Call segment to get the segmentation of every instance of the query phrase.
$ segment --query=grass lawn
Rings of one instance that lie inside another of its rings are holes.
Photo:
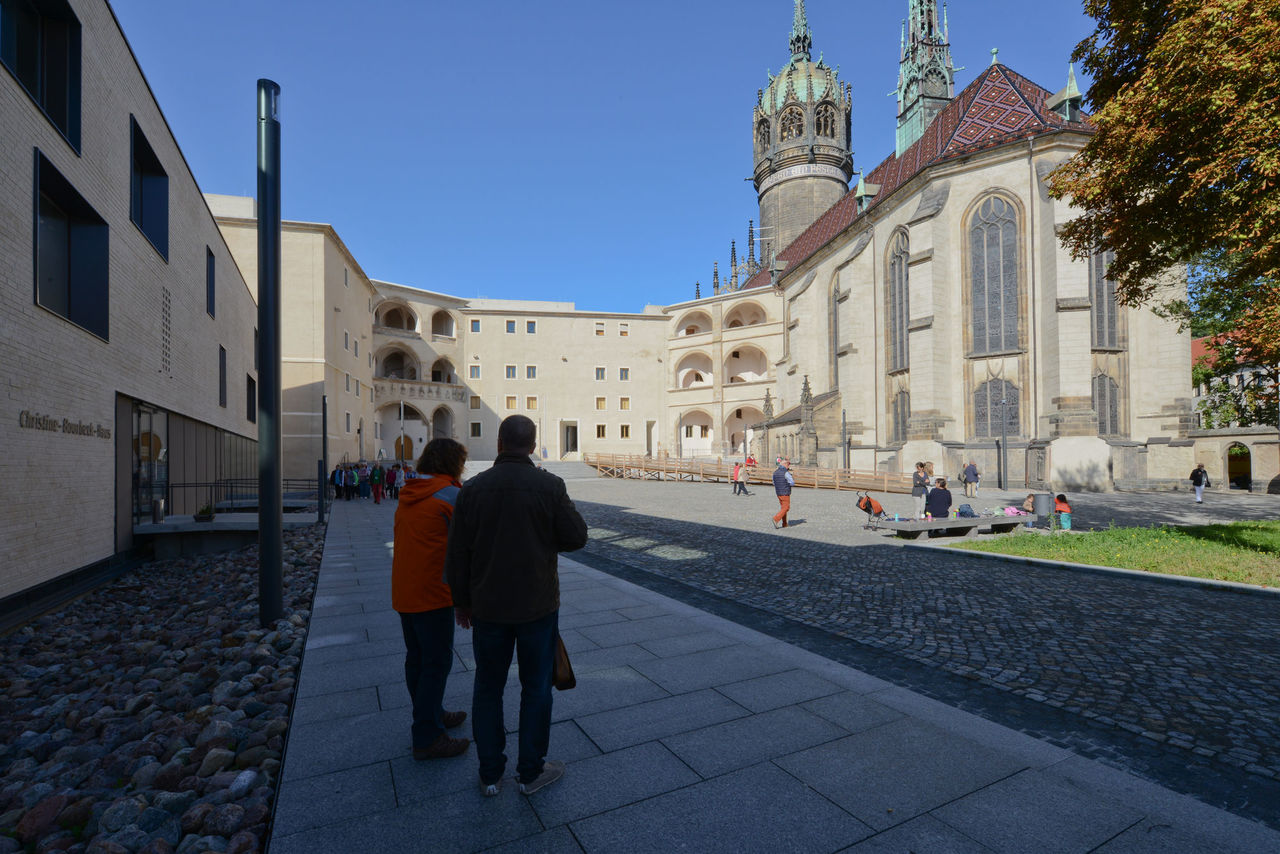
[[[958,544],[953,547],[1029,557],[1041,558],[1159,573],[1207,578],[1280,588],[1280,521],[1249,522],[1181,527],[1164,526],[1153,528],[1112,528],[1096,531],[1047,535],[1024,532],[987,540]]]

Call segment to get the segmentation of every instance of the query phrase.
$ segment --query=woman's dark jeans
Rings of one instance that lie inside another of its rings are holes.
[[[452,606],[424,612],[400,614],[406,650],[405,677],[413,708],[412,738],[414,748],[428,748],[444,732],[442,700],[453,661],[454,616]]]
[[[503,718],[503,694],[514,650],[517,658],[521,689],[517,775],[521,782],[530,782],[541,773],[548,746],[552,707],[552,680],[559,611],[528,623],[506,624],[473,620],[473,648],[476,664],[472,716],[472,730],[480,765],[480,779],[487,784],[499,782],[506,767],[506,739]]]

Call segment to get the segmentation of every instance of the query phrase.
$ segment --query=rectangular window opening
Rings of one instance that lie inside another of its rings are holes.
[[[104,340],[109,340],[109,230],[107,224],[43,155],[36,152],[34,184],[38,194],[36,202],[35,302]]]
[[[256,423],[257,411],[257,397],[256,380],[250,375],[246,375],[246,414],[247,420],[251,423]]]
[[[3,0],[0,4],[0,61],[23,87],[50,121],[78,153],[81,147],[81,26],[66,0]]]
[[[219,345],[219,406],[224,408],[228,406],[227,395],[227,350],[223,347]]]
[[[168,260],[169,203],[169,179],[158,157],[142,132],[136,120],[131,115],[131,150],[132,154],[130,215],[132,220],[164,259]]]
[[[470,438],[480,438],[482,435],[481,422],[470,422]]]
[[[607,426],[603,424],[596,424],[596,439],[602,439],[606,438],[607,434]]]

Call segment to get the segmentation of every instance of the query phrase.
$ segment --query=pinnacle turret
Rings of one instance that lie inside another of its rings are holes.
[[[812,39],[808,24],[803,0],[795,0],[793,24],[789,42],[792,55],[792,62],[809,61],[811,57]]]
[[[948,36],[949,28],[944,7],[943,21],[940,26],[936,0],[909,0],[909,18],[903,25],[898,93],[898,124],[896,153],[901,156],[911,144],[921,137],[936,116],[954,96],[954,73]]]

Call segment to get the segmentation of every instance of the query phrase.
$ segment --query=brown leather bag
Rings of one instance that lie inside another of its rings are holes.
[[[563,691],[573,689],[576,685],[576,680],[566,648],[561,637],[557,634],[554,660],[553,685],[556,689]]]

